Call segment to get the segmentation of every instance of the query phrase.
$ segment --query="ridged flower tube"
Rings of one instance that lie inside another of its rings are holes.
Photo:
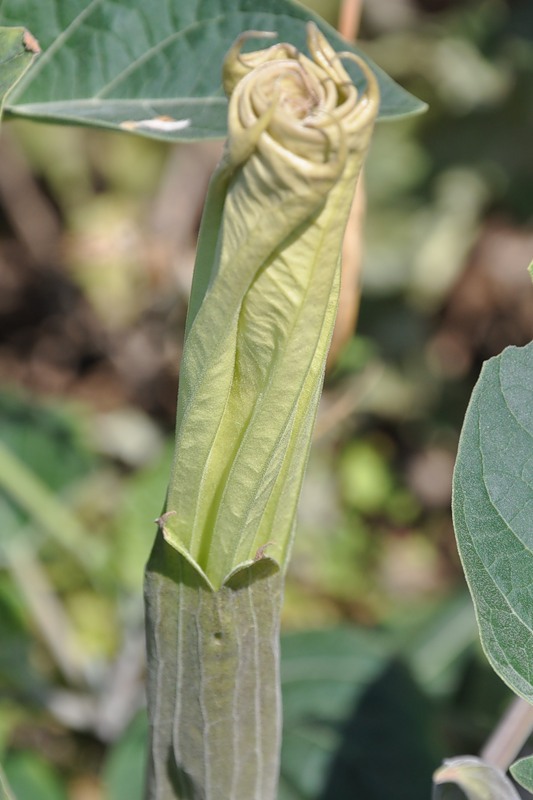
[[[161,799],[182,798],[211,800],[270,800],[276,796],[280,721],[277,641],[283,576],[290,550],[297,505],[307,459],[339,293],[341,244],[357,178],[369,143],[379,103],[377,80],[363,61],[356,60],[366,79],[366,90],[359,94],[337,55],[314,25],[308,27],[309,58],[287,43],[242,55],[242,40],[261,33],[246,34],[229,50],[222,78],[229,97],[228,137],[223,158],[212,180],[201,228],[180,375],[175,453],[167,499],[146,580],[149,670],[148,693],[152,735],[148,797]]]

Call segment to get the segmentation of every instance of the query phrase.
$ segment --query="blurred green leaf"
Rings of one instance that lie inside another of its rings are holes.
[[[15,796],[9,786],[6,778],[3,771],[2,767],[0,765],[0,800],[16,800]]]
[[[96,459],[89,450],[83,436],[81,418],[63,408],[58,403],[54,406],[34,403],[27,400],[22,394],[5,392],[0,393],[0,440],[26,464],[42,480],[53,490],[60,490],[82,477],[95,465]]]
[[[114,521],[112,543],[115,569],[122,585],[138,593],[142,592],[143,569],[149,555],[152,542],[147,534],[154,522],[161,512],[161,488],[167,483],[174,446],[170,443],[160,457],[140,471],[131,475],[125,483],[119,509]]]
[[[18,692],[38,692],[42,682],[30,658],[30,639],[26,624],[12,587],[11,583],[6,579],[6,575],[0,575],[0,679],[3,689],[14,689]],[[0,526],[3,519],[0,514]]]
[[[518,793],[510,781],[501,770],[487,764],[477,758],[470,756],[463,756],[448,760],[436,772],[434,776],[435,784],[433,795],[433,800],[443,800],[453,797],[447,788],[441,788],[441,784],[453,783],[459,786],[469,800],[520,800]]]
[[[226,136],[226,102],[221,89],[221,69],[224,55],[238,35],[247,30],[275,31],[280,39],[290,41],[303,51],[305,43],[305,21],[314,19],[336,49],[358,52],[319,17],[289,0],[235,0],[230,7],[222,0],[213,0],[208,4],[195,0],[189,2],[158,0],[147,5],[143,0],[98,1],[74,0],[64,3],[53,0],[3,0],[0,13],[0,23],[20,24],[31,20],[44,51],[36,68],[17,88],[6,111],[11,115],[49,121],[89,125],[114,129],[128,128],[145,135],[168,140],[188,140]],[[373,65],[378,75],[381,89],[381,116],[387,117],[420,112],[426,107]],[[357,66],[347,62],[347,68],[360,87],[362,78]]]
[[[370,514],[382,512],[392,490],[392,483],[391,468],[385,457],[372,442],[358,441],[350,444],[343,453],[339,466],[340,470],[339,474],[342,494],[345,501],[351,506],[365,514]]]
[[[22,396],[5,392],[0,395],[0,522],[0,547],[12,545],[25,524],[25,535],[34,530],[26,525],[30,522],[68,550],[85,566],[94,558],[94,564],[101,563],[103,552],[101,544],[91,536],[61,497],[60,493],[87,474],[96,464],[95,456],[89,450],[82,437],[80,420],[60,407],[39,406],[26,401]]]
[[[145,780],[145,765],[148,729],[146,715],[143,711],[136,717],[110,752],[104,766],[103,775],[103,781],[106,793],[106,800],[142,800],[144,792]]]
[[[413,636],[407,638],[406,647],[401,651],[405,653],[405,658],[418,682],[429,693],[442,696],[448,695],[456,686],[464,669],[465,661],[477,636],[477,629],[470,598],[464,590],[458,594],[445,599],[422,625],[418,627]]]
[[[16,797],[23,800],[67,800],[66,791],[53,769],[42,759],[33,753],[25,752],[20,752],[7,757],[5,763],[5,772],[8,783]]]
[[[284,711],[284,729],[279,800],[352,800],[355,796],[371,800],[393,797],[397,800],[426,800],[430,791],[432,769],[435,761],[426,717],[427,703],[403,666],[391,659],[389,644],[384,637],[350,629],[338,629],[287,635],[282,640],[281,674]]]
[[[61,544],[83,564],[90,558],[94,558],[97,563],[102,555],[102,550],[78,519],[58,497],[13,452],[0,441],[0,490],[26,514],[51,538]],[[13,544],[9,529],[1,531],[0,545]],[[14,528],[10,526],[12,534]]]
[[[529,791],[533,793],[533,756],[528,756],[517,761],[511,765],[510,770],[513,777],[518,783]]]
[[[532,413],[533,373],[533,343],[523,348],[508,348],[499,356],[486,363],[473,393],[462,432],[454,479],[453,506],[455,527],[462,561],[474,602],[483,646],[494,669],[512,689],[531,702],[533,698],[531,667],[533,656],[533,606],[532,602],[533,568],[532,510],[533,506],[533,418]]]
[[[2,28],[0,30],[0,117],[6,97],[30,66],[38,50],[37,44],[33,42],[32,38],[24,28]]]

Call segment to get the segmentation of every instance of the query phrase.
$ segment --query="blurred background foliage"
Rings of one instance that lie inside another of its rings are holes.
[[[445,755],[478,751],[508,702],[510,695],[483,660],[454,542],[450,511],[451,478],[461,421],[482,362],[509,344],[522,345],[533,339],[533,294],[526,268],[533,256],[533,4],[528,0],[368,0],[363,9],[360,43],[380,66],[431,106],[427,115],[379,125],[366,169],[367,212],[364,247],[363,293],[357,330],[328,375],[300,509],[299,528],[286,588],[282,671],[285,713],[281,800],[430,798],[431,772]],[[18,800],[137,800],[142,795],[144,733],[142,576],[164,495],[170,459],[181,343],[199,220],[209,174],[219,155],[219,144],[169,146],[125,135],[14,122],[4,125],[0,146],[0,757]],[[311,0],[308,5],[336,25],[340,2]]]

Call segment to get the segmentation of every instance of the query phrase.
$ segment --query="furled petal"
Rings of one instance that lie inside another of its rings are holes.
[[[254,53],[241,55],[238,44],[231,49],[224,69],[224,84],[230,93],[228,141],[222,162],[213,180],[202,225],[181,369],[175,461],[167,501],[166,540],[186,555],[216,588],[242,565],[266,555],[285,565],[336,311],[339,285],[341,244],[356,181],[368,145],[379,103],[376,79],[363,62],[358,62],[366,77],[367,89],[360,97],[338,57],[314,25],[308,31],[309,59],[287,44]]]

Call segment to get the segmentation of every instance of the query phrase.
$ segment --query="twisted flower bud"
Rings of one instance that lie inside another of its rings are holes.
[[[377,81],[364,62],[351,54],[366,77],[366,91],[360,96],[339,58],[315,26],[308,25],[309,59],[287,43],[249,54],[239,52],[243,40],[257,33],[244,35],[230,50],[224,66],[224,86],[229,95],[228,139],[223,159],[213,180],[202,226],[181,370],[175,458],[167,503],[165,539],[197,566],[213,588],[219,588],[230,574],[263,554],[285,565],[337,306],[341,244],[357,177],[368,146],[379,103]]]
[[[279,622],[284,574],[337,305],[342,238],[356,182],[378,108],[377,82],[367,66],[358,60],[368,86],[360,97],[338,58],[315,27],[309,27],[309,59],[287,44],[242,56],[239,41],[229,53],[224,70],[224,84],[229,94],[229,135],[222,162],[212,181],[201,227],[180,378],[175,456],[166,506],[146,573],[146,602],[150,736],[147,797],[154,800],[274,800],[277,793],[281,715],[279,676]]]

